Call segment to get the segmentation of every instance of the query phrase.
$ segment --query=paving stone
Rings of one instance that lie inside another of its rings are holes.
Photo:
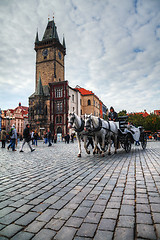
[[[74,210],[73,209],[69,209],[66,208],[62,209],[53,217],[56,218],[67,220],[72,214]]]
[[[120,215],[129,215],[134,216],[134,206],[130,205],[122,205],[120,211]]]
[[[90,211],[84,220],[84,222],[93,223],[98,224],[100,220],[101,216],[101,213],[91,212]]]
[[[57,210],[52,209],[48,209],[46,210],[42,213],[42,214],[37,217],[37,220],[47,222],[53,217],[54,217],[57,212]]]
[[[154,223],[160,223],[160,213],[153,212],[152,214]]]
[[[39,214],[34,212],[30,212],[26,214],[22,217],[18,219],[15,223],[20,225],[25,226],[32,222]]]
[[[136,211],[142,213],[150,213],[150,208],[149,204],[136,204]]]
[[[116,226],[121,227],[128,228],[126,227],[130,228],[134,228],[135,220],[136,219],[132,216],[120,216],[118,221],[118,225]]]
[[[158,239],[160,239],[160,222],[159,224],[155,224],[156,231]]]
[[[102,205],[97,205],[95,204],[91,209],[92,212],[96,212],[100,213],[104,212],[105,206],[105,205],[100,206]]]
[[[25,240],[29,240],[33,238],[32,237],[34,236],[34,234],[26,232],[20,231],[22,232],[17,233],[16,235],[11,238],[11,240],[23,240],[21,239]]]
[[[112,240],[113,234],[113,232],[108,231],[104,231],[98,230],[96,233],[95,238],[94,236],[94,240]]]
[[[36,220],[34,221],[25,228],[25,231],[33,233],[35,233],[39,232],[42,227],[47,223],[45,222],[43,222],[37,221]]]
[[[103,216],[103,218],[113,219],[117,219],[119,211],[119,209],[111,209],[107,208],[104,213]]]
[[[14,224],[11,224],[7,226],[8,227],[3,228],[3,231],[2,229],[0,234],[2,234],[2,235],[7,237],[10,238],[22,229],[22,227]]]
[[[89,237],[93,238],[95,232],[97,227],[97,224],[83,223],[79,229],[77,233],[77,236],[85,237]]]
[[[137,224],[137,237],[142,238],[146,238],[152,240],[152,239],[156,239],[156,236],[154,231],[154,227],[153,225],[141,224]]]
[[[90,210],[90,208],[86,207],[79,207],[74,213],[72,216],[76,217],[80,217],[85,218],[87,214]]]
[[[6,207],[0,210],[0,218],[3,217],[9,213],[14,211],[16,209],[12,207]]]
[[[115,231],[114,240],[118,240],[122,239],[125,240],[132,240],[136,239],[134,237],[134,229],[132,228],[125,228],[117,227]]]
[[[8,214],[1,218],[0,219],[0,223],[5,224],[10,224],[15,221],[15,220],[19,218],[23,215],[25,214],[17,212],[14,211],[14,212]]]
[[[53,219],[44,227],[47,228],[57,231],[64,225],[65,221],[66,220],[57,219]]]
[[[160,213],[160,204],[155,204],[151,203],[151,208],[152,212]]]
[[[136,221],[137,223],[148,224],[152,224],[151,214],[143,213],[136,213]]]
[[[48,240],[52,240],[56,233],[55,231],[48,229],[43,229],[35,235],[32,239],[35,240],[44,240],[44,239]]]
[[[115,226],[116,222],[115,220],[111,219],[102,219],[100,222],[98,229],[101,230],[107,231],[105,230],[109,231],[114,231]]]
[[[38,205],[31,210],[33,211],[41,213],[47,208],[51,205],[46,203],[42,203]]]
[[[64,227],[66,226],[62,227],[62,228],[57,234],[54,238],[54,239],[59,240],[65,240],[63,239],[68,240],[72,240],[73,239],[75,234],[77,230],[75,228],[69,227]]]
[[[72,227],[79,228],[81,224],[83,221],[83,219],[82,218],[72,217],[66,222],[66,224],[64,225]]]

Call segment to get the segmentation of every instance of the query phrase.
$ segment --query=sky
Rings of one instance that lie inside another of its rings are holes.
[[[127,112],[137,112],[146,110],[150,113],[157,109],[160,109],[160,0],[57,0],[0,0],[0,37],[0,109],[16,108],[20,101],[23,106],[28,106],[28,98],[35,90],[35,61],[36,54],[34,50],[34,45],[37,29],[41,40],[48,22],[48,17],[52,20],[54,14],[54,19],[56,24],[59,37],[61,42],[64,34],[66,43],[65,70],[65,80],[68,80],[71,87],[78,85],[94,92],[103,102],[108,107],[113,106],[117,112],[123,110],[127,110]]]

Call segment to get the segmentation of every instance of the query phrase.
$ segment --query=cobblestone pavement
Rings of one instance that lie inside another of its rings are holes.
[[[47,240],[51,239],[64,240],[85,240],[89,239],[100,240],[105,240],[160,239],[160,142],[149,142],[145,151],[140,147],[133,146],[132,151],[128,154],[122,150],[118,150],[118,154],[104,157],[88,155],[83,151],[82,158],[77,158],[77,143],[72,144],[58,143],[51,147],[48,147],[41,142],[34,152],[30,152],[28,146],[25,146],[24,153],[8,151],[7,149],[0,149],[0,231],[0,240],[10,239],[15,240]]]

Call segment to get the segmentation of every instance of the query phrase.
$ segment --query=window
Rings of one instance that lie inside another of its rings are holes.
[[[74,113],[74,109],[75,109],[73,106],[73,111]]]
[[[57,102],[57,112],[62,112],[62,102]]]
[[[88,105],[91,105],[91,101],[92,100],[88,99]]]
[[[55,97],[57,98],[61,98],[63,94],[63,89],[61,88],[56,88],[55,91]]]
[[[56,119],[56,123],[62,123],[62,116],[57,116]]]
[[[72,102],[74,102],[74,95],[72,93]]]
[[[81,116],[82,114],[82,109],[81,111]]]

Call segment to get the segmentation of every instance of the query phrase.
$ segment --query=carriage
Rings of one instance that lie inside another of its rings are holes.
[[[145,149],[147,144],[147,137],[143,127],[136,127],[131,124],[128,123],[128,116],[120,116],[118,119],[118,140],[123,149],[125,149],[125,150],[127,153],[130,152],[132,144],[137,143],[138,143],[139,146],[141,142],[141,144],[142,148]]]

